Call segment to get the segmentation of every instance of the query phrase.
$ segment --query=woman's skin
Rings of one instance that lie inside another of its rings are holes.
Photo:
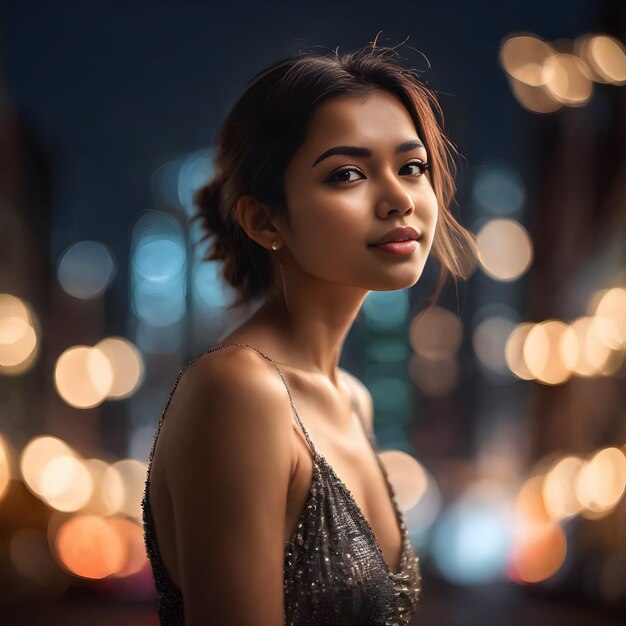
[[[368,292],[404,289],[415,284],[420,277],[431,248],[438,214],[436,198],[427,173],[422,175],[417,167],[406,165],[417,160],[428,161],[426,150],[421,148],[395,155],[395,147],[409,140],[420,140],[409,114],[396,97],[383,90],[364,98],[338,97],[322,104],[314,116],[308,137],[287,168],[284,181],[292,228],[273,219],[268,225],[265,209],[248,196],[240,201],[249,204],[243,223],[248,235],[280,259],[282,280],[278,297],[261,308],[258,315],[272,320],[282,343],[292,347],[289,363],[327,378],[333,385],[337,386],[337,368],[344,340]],[[409,224],[424,234],[416,250],[408,256],[394,256],[366,246],[393,228]],[[329,148],[345,145],[366,147],[374,151],[371,158],[332,155],[312,167],[317,158]],[[325,182],[335,171],[344,166],[356,167],[361,173],[342,174],[338,179],[352,182]],[[279,251],[271,252],[271,245],[275,239],[281,247]]]
[[[318,452],[323,455],[350,490],[371,525],[388,565],[396,572],[401,554],[401,534],[384,480],[351,403],[351,389],[356,393],[367,430],[372,428],[372,398],[361,381],[338,368],[344,341],[369,291],[387,291],[409,288],[419,280],[431,249],[438,215],[437,201],[428,173],[409,163],[429,161],[424,146],[395,154],[396,147],[408,141],[423,142],[402,102],[386,91],[378,90],[365,97],[342,96],[324,102],[315,113],[306,139],[285,171],[284,184],[292,228],[249,195],[239,200],[240,220],[248,235],[272,253],[277,271],[276,287],[258,311],[217,343],[248,343],[276,360],[288,384],[296,408]],[[220,624],[282,625],[284,546],[292,535],[306,501],[312,477],[312,454],[292,413],[288,396],[276,369],[252,349],[235,346],[203,355],[184,374],[170,404],[153,461],[151,498],[161,555],[172,580],[183,593],[188,624],[204,624],[210,614]],[[367,246],[397,226],[412,226],[422,235],[416,249],[408,255],[396,256]],[[372,150],[370,157],[334,154],[313,165],[324,152],[336,146],[359,146]],[[355,168],[353,172],[327,179],[345,167]],[[280,248],[275,252],[270,248],[275,240]]]

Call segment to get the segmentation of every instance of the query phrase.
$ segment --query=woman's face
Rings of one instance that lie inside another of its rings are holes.
[[[287,167],[284,180],[286,197],[292,229],[281,225],[280,231],[285,244],[280,257],[287,266],[295,264],[301,271],[319,280],[371,290],[387,291],[410,287],[419,280],[432,245],[438,215],[438,203],[430,181],[430,174],[420,169],[419,162],[428,162],[428,155],[407,110],[395,96],[381,89],[363,97],[341,96],[324,102],[314,114],[307,138]],[[421,236],[413,250],[406,254],[392,254],[371,245],[392,229],[403,226],[412,226]],[[370,156],[340,153],[328,154],[329,149],[346,146],[359,148],[360,152],[366,151]],[[401,151],[396,150],[408,141],[412,144]]]

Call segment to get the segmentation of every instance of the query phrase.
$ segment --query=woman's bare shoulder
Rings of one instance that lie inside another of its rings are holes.
[[[192,427],[196,429],[233,427],[232,420],[250,421],[250,428],[268,427],[273,429],[289,423],[289,419],[279,419],[290,406],[285,385],[275,367],[254,350],[245,346],[233,346],[226,348],[203,352],[188,363],[181,373],[169,404],[167,421],[171,431],[173,425],[182,430]],[[245,415],[260,415],[274,416],[270,423],[264,424]]]
[[[185,366],[178,382],[177,391],[179,395],[189,390],[205,389],[226,394],[246,388],[250,390],[257,389],[277,390],[282,382],[274,366],[251,347],[235,345],[223,348],[213,349],[200,353]]]
[[[209,623],[209,616],[220,624],[279,624],[283,609],[283,539],[287,497],[293,464],[294,451],[289,398],[281,378],[271,363],[249,348],[234,347],[202,354],[187,367],[172,398],[165,462],[176,522],[176,538],[182,591],[190,623]],[[242,571],[246,576],[246,586],[249,602],[240,603]]]

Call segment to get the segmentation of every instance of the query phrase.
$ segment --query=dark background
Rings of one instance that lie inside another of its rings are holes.
[[[47,347],[76,341],[75,330],[61,323],[54,279],[56,261],[64,249],[83,238],[107,242],[119,266],[106,296],[104,327],[109,334],[127,335],[129,307],[128,263],[132,221],[140,211],[161,205],[152,185],[153,173],[167,161],[211,146],[221,121],[251,76],[277,59],[314,46],[345,51],[365,45],[377,36],[380,45],[393,45],[421,71],[426,84],[438,94],[445,116],[445,130],[462,155],[457,176],[459,221],[472,230],[479,216],[470,196],[471,181],[482,169],[503,163],[524,180],[527,198],[521,219],[532,235],[537,257],[532,273],[514,286],[498,286],[496,292],[528,320],[565,315],[563,291],[575,289],[584,264],[592,264],[607,229],[625,203],[608,206],[604,193],[624,162],[624,87],[599,85],[590,104],[542,116],[526,110],[516,101],[497,56],[504,37],[529,32],[553,42],[602,31],[624,41],[626,14],[619,1],[529,1],[525,2],[329,3],[101,2],[3,2],[0,6],[0,92],[3,96],[1,202],[18,205],[29,234],[22,255],[29,261],[17,268],[5,253],[0,291],[24,291],[39,308],[42,320],[60,333]],[[548,430],[542,426],[567,404],[566,394],[525,384],[497,385],[470,361],[471,345],[464,341],[466,376],[452,397],[442,401],[420,400],[420,412],[408,435],[417,458],[428,459],[434,475],[449,462],[471,463],[476,450],[477,428],[490,404],[513,402],[529,434],[531,460],[559,448],[588,452],[600,446],[625,443],[623,377],[610,391],[614,417],[578,439],[566,438],[567,415],[560,415]],[[612,606],[592,590],[598,559],[591,542],[591,553],[581,549],[578,572],[548,584],[513,587],[502,583],[463,587],[450,584],[426,561],[423,599],[415,623],[445,625],[569,624],[623,624],[626,590]],[[60,601],[25,595],[18,601],[0,592],[8,624],[156,624],[153,599],[143,585],[130,591],[97,583],[72,586]],[[132,407],[104,407],[108,427],[97,430],[97,449],[124,456],[132,420]],[[490,300],[493,287],[477,275],[458,289],[448,286],[439,301],[469,320],[479,301]],[[1,428],[19,446],[36,433],[54,429],[54,419],[37,408],[28,413],[20,403]],[[41,388],[53,362],[50,355],[26,382],[0,385],[5,397]],[[363,331],[357,328],[344,362],[361,376],[358,343]],[[180,363],[172,363],[159,382],[158,407]],[[183,362],[205,346],[189,341],[180,356]],[[7,228],[0,235],[0,249],[17,245]],[[623,502],[614,526],[623,538]],[[5,556],[0,579],[13,576]],[[622,566],[626,544],[621,540]],[[421,297],[431,290],[418,288]]]

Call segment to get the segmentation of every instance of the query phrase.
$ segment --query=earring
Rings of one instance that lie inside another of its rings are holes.
[[[273,243],[272,241],[272,246],[271,246],[273,251],[276,251],[278,248],[277,243],[275,240]]]

